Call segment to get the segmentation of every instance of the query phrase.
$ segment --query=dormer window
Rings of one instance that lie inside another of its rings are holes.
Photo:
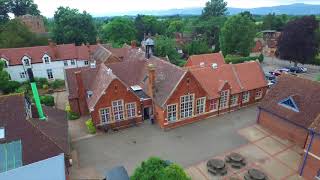
[[[278,104],[281,106],[294,111],[297,112],[299,112],[299,109],[296,103],[292,97],[291,96],[287,98],[280,101]]]
[[[42,59],[44,60],[42,61],[46,64],[49,64],[51,60],[49,56],[46,54],[45,54]]]
[[[93,91],[87,91],[87,97],[90,98],[93,96]]]
[[[31,64],[30,59],[28,57],[24,57],[22,61],[24,66],[30,66]]]

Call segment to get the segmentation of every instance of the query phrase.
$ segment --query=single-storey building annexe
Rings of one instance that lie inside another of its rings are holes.
[[[314,179],[320,170],[320,107],[320,98],[319,94],[320,88],[320,83],[290,75],[281,75],[278,79],[277,83],[269,92],[259,106],[258,123],[269,130],[276,135],[289,140],[293,142],[304,149],[299,170],[300,175],[307,179]]]

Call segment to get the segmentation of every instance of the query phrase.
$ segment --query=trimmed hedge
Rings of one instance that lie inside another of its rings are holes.
[[[95,134],[96,133],[96,129],[92,120],[93,119],[88,119],[85,123],[87,127],[89,133],[91,134]]]
[[[54,88],[52,89],[57,89],[63,87],[64,87],[65,83],[65,82],[66,81],[57,79],[49,83],[49,87]]]
[[[54,106],[55,105],[54,101],[54,97],[49,95],[44,95],[46,96],[40,96],[41,105],[42,104],[43,104],[47,106]]]
[[[258,56],[254,56],[244,57],[231,55],[227,55],[225,59],[226,63],[238,64],[241,63],[248,61],[254,61],[259,60],[259,62],[263,62],[264,58],[265,57],[261,54]]]

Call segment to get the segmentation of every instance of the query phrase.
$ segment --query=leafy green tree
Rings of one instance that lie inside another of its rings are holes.
[[[147,160],[142,162],[140,166],[137,167],[130,179],[133,180],[190,180],[190,179],[186,174],[181,167],[175,164],[170,164],[167,162],[159,158],[155,157],[152,157]]]
[[[9,81],[10,79],[8,72],[7,74],[7,71],[4,70],[5,62],[0,60],[0,90],[3,90],[3,86],[4,88]]]
[[[23,47],[30,46],[45,45],[49,44],[47,38],[43,37],[39,37],[35,34],[30,31],[26,26],[19,21],[17,20],[11,20],[4,25],[0,27],[0,48],[10,48]]]
[[[9,4],[9,0],[0,0],[0,25],[4,24],[5,23],[9,20],[9,16],[8,14],[10,11]]]
[[[262,25],[262,29],[265,30],[282,30],[283,26],[285,25],[287,21],[287,17],[285,15],[281,16],[278,16],[273,13],[274,14],[269,13],[268,15],[264,16]]]
[[[143,40],[145,32],[147,34],[149,33],[153,35],[158,34],[164,34],[165,30],[165,29],[162,23],[160,21],[159,22],[155,16],[142,15],[138,15],[135,20],[134,22],[135,28],[137,32],[137,38],[139,41]]]
[[[97,31],[95,26],[93,20],[92,16],[86,12],[81,13],[76,9],[72,9],[68,7],[59,7],[54,16],[54,18],[53,39],[59,44],[66,43],[64,44],[70,43],[74,43],[78,45],[82,43],[95,43],[96,41],[97,35]]]
[[[283,59],[295,62],[295,64],[300,63],[304,64],[313,62],[318,52],[319,43],[316,38],[316,32],[319,27],[319,21],[316,20],[315,16],[305,16],[289,22],[284,28],[279,38],[278,43],[278,51],[281,59]]]
[[[243,11],[245,12],[241,12],[240,15],[242,16],[246,16],[250,18],[253,22],[256,22],[253,16],[250,12],[251,11]]]
[[[171,36],[174,34],[172,33],[178,32],[182,32],[184,27],[183,21],[179,20],[173,20],[175,21],[171,21],[167,29],[167,33],[165,33],[169,36]]]
[[[223,16],[227,14],[227,2],[226,2],[223,0],[209,0],[206,4],[202,12],[202,18],[207,18],[212,17]]]
[[[170,62],[174,64],[179,65],[180,56],[177,51],[176,49],[176,45],[175,40],[168,37],[162,35],[158,35],[156,38],[155,43],[155,55],[159,57],[164,57],[168,56],[170,60]]]
[[[40,11],[38,9],[37,3],[36,5],[33,0],[10,0],[9,2],[10,12],[11,12],[16,16],[21,16],[26,14],[35,15],[40,15]]]
[[[119,17],[114,19],[108,23],[104,25],[103,24],[102,30],[103,40],[106,41],[122,45],[125,43],[129,43],[136,38],[136,32],[134,24],[132,20],[124,17]]]
[[[209,53],[210,51],[210,49],[205,41],[201,40],[193,40],[192,42],[185,45],[183,49],[184,52],[189,55],[193,55]]]
[[[215,46],[215,51],[219,51],[220,50],[220,46],[219,39],[221,29],[227,19],[226,17],[213,17],[202,20],[204,19],[199,19],[199,20],[195,26],[194,29],[193,33],[196,38],[200,37],[200,39],[204,40],[208,45],[209,46]]]
[[[248,16],[244,16],[238,15],[230,18],[227,21],[224,25],[221,31],[220,42],[221,48],[224,55],[231,54],[235,54],[244,56],[248,56],[249,55],[254,44],[254,39],[256,32],[255,27],[255,23],[251,21],[251,20]]]
[[[187,176],[188,175],[184,172],[183,168],[182,168],[176,164],[170,164],[170,165],[164,168],[163,172],[160,177],[161,180],[191,180],[191,178]]]

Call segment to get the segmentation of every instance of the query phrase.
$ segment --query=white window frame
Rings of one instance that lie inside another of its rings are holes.
[[[196,112],[197,114],[201,114],[205,113],[206,105],[206,97],[201,97],[203,98],[198,98],[196,102]]]
[[[242,98],[242,103],[246,103],[250,101],[250,92],[248,91],[244,92],[243,91]]]
[[[46,53],[43,57],[43,63],[46,64],[50,64],[51,62],[50,58]]]
[[[53,70],[51,69],[47,69],[47,77],[49,80],[54,79]]]
[[[26,76],[26,72],[20,72],[19,74],[21,79],[26,79],[27,77]]]
[[[238,100],[239,102],[239,97],[236,93],[235,95],[232,95],[230,101],[231,108],[232,107],[237,106],[239,104]]]
[[[31,66],[31,60],[27,57],[23,57],[22,60],[23,65],[26,66]],[[26,62],[27,62],[27,63],[26,64]]]
[[[171,105],[167,105],[167,118],[168,122],[173,122],[178,120],[178,115],[177,117],[178,110],[177,112],[178,105],[176,104],[169,104]]]
[[[221,91],[220,96],[220,101],[219,105],[220,109],[225,109],[229,107],[229,98],[230,90],[223,90],[225,91]]]
[[[84,63],[84,65],[89,66],[87,65],[91,65],[90,64],[88,60],[85,60]]]
[[[113,115],[115,121],[119,121],[124,120],[124,104],[123,100],[115,100],[117,101],[112,101],[112,105]]]
[[[4,127],[0,127],[0,139],[5,139],[5,128]]]
[[[194,114],[194,94],[190,94],[182,96],[180,98],[180,119],[184,119],[192,117]]]
[[[76,65],[76,60],[72,59],[70,64],[73,66]]]
[[[127,118],[129,119],[134,118],[138,115],[136,113],[137,111],[136,112],[137,107],[135,102],[131,102],[133,103],[127,103],[126,106]]]
[[[218,110],[219,102],[219,100],[217,99],[211,99],[210,102],[210,111],[212,111],[213,112]]]
[[[64,66],[67,67],[68,65],[68,60],[64,60]]]
[[[263,93],[262,89],[258,89],[260,90],[256,90],[255,99],[256,100],[261,99],[263,94]]]
[[[103,108],[99,110],[100,116],[100,122],[103,126],[103,124],[108,124],[112,122],[111,111],[111,107],[106,107],[108,108]]]

